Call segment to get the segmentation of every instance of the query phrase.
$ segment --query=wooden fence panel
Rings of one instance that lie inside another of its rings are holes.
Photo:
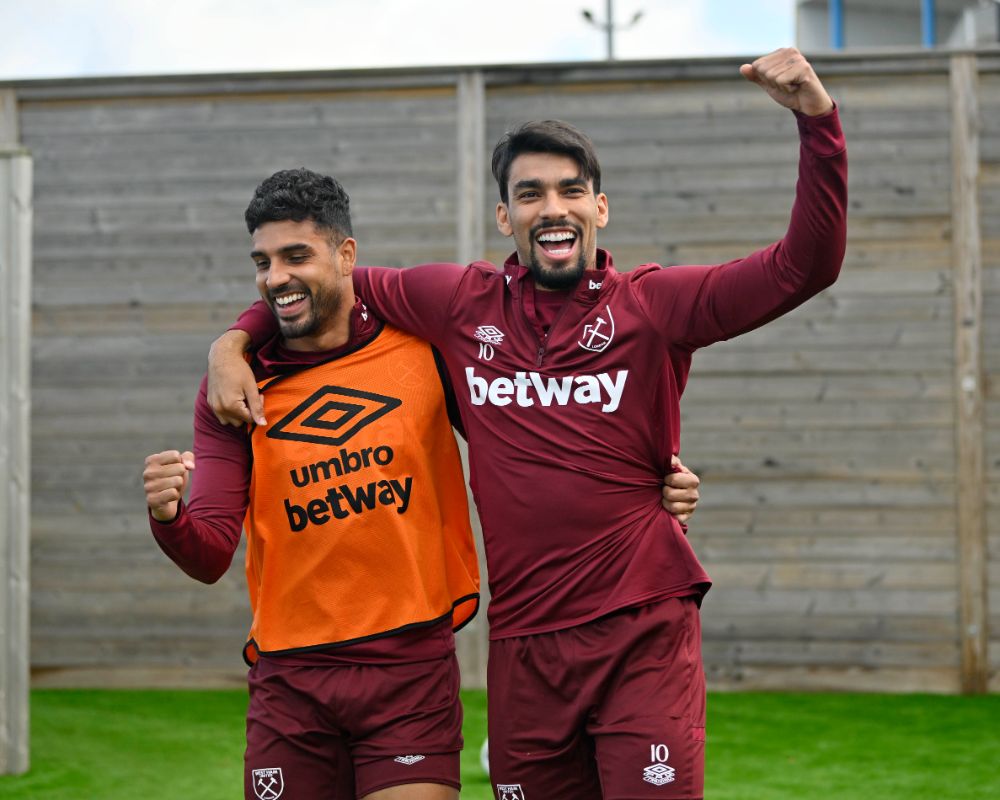
[[[904,74],[873,81],[870,74],[840,74],[827,81],[840,106],[850,151],[850,241],[843,277],[835,287],[784,318],[756,332],[697,354],[683,404],[683,457],[705,478],[703,505],[689,535],[716,582],[704,605],[706,667],[714,686],[795,686],[954,690],[959,656],[954,618],[958,595],[953,525],[954,485],[952,306],[950,291],[949,85],[946,74]],[[604,186],[610,198],[611,222],[601,236],[622,269],[638,263],[712,263],[743,255],[780,237],[786,227],[796,179],[797,141],[793,119],[734,73],[733,80],[653,82],[640,86],[593,85],[505,87],[491,96],[489,130],[493,141],[508,124],[525,117],[566,117],[591,134],[601,156]],[[489,254],[501,258],[510,245],[494,235]]]
[[[994,61],[991,69],[982,71],[979,78],[980,162],[978,179],[983,283],[983,340],[982,344],[985,397],[985,440],[987,557],[986,570],[988,612],[987,623],[989,642],[989,690],[1000,691],[1000,62]]]
[[[187,578],[155,548],[144,519],[139,477],[145,453],[190,446],[192,406],[209,343],[256,294],[242,213],[257,183],[276,169],[304,166],[340,177],[351,196],[362,261],[392,265],[454,258],[456,247],[456,101],[453,89],[433,89],[253,96],[140,97],[21,103],[22,140],[37,153],[34,345],[34,522],[33,663],[38,681],[52,685],[101,679],[100,667],[114,666],[131,681],[177,666],[204,668],[213,679],[243,670],[240,652],[249,622],[240,548],[230,572],[216,585],[205,587]]]
[[[795,121],[738,76],[736,60],[690,62],[279,76],[50,83],[18,88],[21,139],[36,157],[34,368],[33,667],[42,684],[93,680],[110,665],[129,681],[235,680],[246,622],[245,586],[236,567],[215,587],[196,586],[154,549],[141,512],[138,469],[145,453],[189,442],[191,404],[208,343],[254,295],[241,213],[257,181],[277,168],[304,165],[339,176],[351,194],[362,262],[398,265],[479,255],[501,262],[512,248],[492,224],[497,192],[487,169],[493,142],[511,125],[530,118],[566,117],[591,134],[601,156],[612,221],[600,238],[623,270],[641,262],[713,263],[742,255],[783,235],[797,178]],[[956,519],[969,463],[956,443],[956,337],[965,329],[956,308],[953,98],[947,53],[832,58],[818,66],[840,106],[850,151],[849,245],[843,275],[835,286],[771,326],[697,354],[683,406],[683,458],[704,476],[704,501],[689,535],[716,582],[704,606],[706,666],[713,686],[959,691],[964,662],[959,611],[969,587]],[[1000,393],[1000,86],[996,59],[979,58],[978,194],[982,265],[985,485],[990,687],[998,688],[1000,581]],[[487,630],[484,615],[457,639],[468,684],[483,683]]]

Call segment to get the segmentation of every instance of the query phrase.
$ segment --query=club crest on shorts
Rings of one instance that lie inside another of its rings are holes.
[[[256,797],[262,800],[276,800],[282,795],[284,786],[281,768],[264,768],[252,770],[252,784]]]
[[[652,764],[643,770],[643,780],[648,783],[659,786],[673,782],[675,778],[675,769],[665,763],[669,757],[669,749],[663,744],[651,745],[651,758]]]
[[[499,796],[499,800],[526,800],[520,784],[497,784],[496,786]]]

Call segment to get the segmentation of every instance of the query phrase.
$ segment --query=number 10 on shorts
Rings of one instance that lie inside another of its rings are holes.
[[[669,750],[667,746],[663,744],[653,744],[651,747],[651,756],[650,761],[654,763],[666,763],[669,757]]]

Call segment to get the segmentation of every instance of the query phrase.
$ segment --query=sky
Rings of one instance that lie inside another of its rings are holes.
[[[606,58],[606,34],[584,21],[582,11],[589,10],[600,23],[606,19],[606,0],[422,0],[47,0],[0,0],[0,80],[59,77],[237,72],[598,60]],[[794,0],[614,0],[614,18],[622,27],[615,38],[615,56],[621,60],[726,55],[757,55],[794,43]],[[632,28],[623,29],[639,10],[643,16]]]

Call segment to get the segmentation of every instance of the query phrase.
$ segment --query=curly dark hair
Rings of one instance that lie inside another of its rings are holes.
[[[600,192],[601,170],[594,145],[587,135],[571,124],[560,120],[544,120],[527,122],[505,133],[494,148],[492,159],[492,172],[497,182],[501,198],[504,203],[508,203],[508,183],[511,166],[517,156],[527,153],[548,153],[570,157],[577,163],[582,178],[592,180],[595,194]]]
[[[349,197],[339,181],[304,168],[278,171],[261,182],[245,212],[245,219],[248,230],[251,234],[264,223],[289,220],[297,222],[311,219],[317,227],[331,232],[333,240],[338,243],[352,234]]]

